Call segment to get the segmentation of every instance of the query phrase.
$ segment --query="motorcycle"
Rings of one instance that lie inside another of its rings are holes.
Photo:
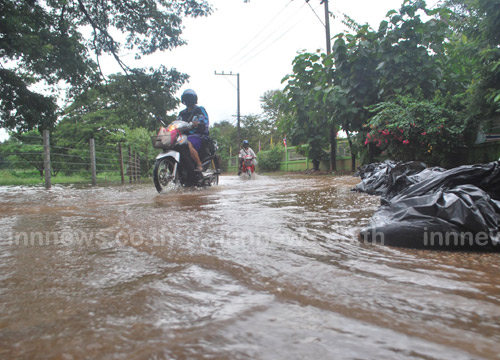
[[[244,177],[248,176],[248,178],[251,178],[255,171],[255,163],[254,158],[255,157],[250,154],[246,154],[243,156],[242,167],[242,173]]]
[[[188,144],[188,137],[185,133],[192,128],[191,124],[181,120],[175,120],[168,126],[160,119],[162,125],[157,135],[152,137],[153,147],[163,151],[156,157],[153,174],[153,178],[156,189],[159,193],[171,183],[183,186],[208,186],[217,185],[219,181],[219,168],[217,150],[217,143],[208,136],[202,136],[203,140],[199,155],[202,162],[202,171],[195,171],[194,163],[190,156]]]

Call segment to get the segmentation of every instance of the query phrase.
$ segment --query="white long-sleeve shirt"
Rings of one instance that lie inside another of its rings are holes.
[[[254,159],[256,156],[253,150],[249,147],[248,149],[242,148],[239,153],[239,159],[241,159],[246,155],[252,155]]]

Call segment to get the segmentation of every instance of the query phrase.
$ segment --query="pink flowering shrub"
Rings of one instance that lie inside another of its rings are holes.
[[[371,143],[382,150],[387,150],[390,157],[394,160],[409,161],[414,160],[423,161],[430,165],[437,165],[446,166],[457,154],[458,148],[464,146],[464,137],[467,122],[459,112],[450,109],[438,101],[418,100],[411,97],[400,97],[394,101],[380,103],[369,108],[373,114],[366,126],[368,131],[364,143],[365,147]]]

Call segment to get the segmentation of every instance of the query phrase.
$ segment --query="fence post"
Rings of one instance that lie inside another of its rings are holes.
[[[121,180],[121,184],[124,185],[124,169],[123,156],[122,145],[123,144],[119,143],[119,152],[120,170]]]
[[[92,185],[95,186],[96,186],[97,181],[96,176],[96,167],[95,148],[95,142],[93,138],[89,140],[90,144],[90,156],[92,179]]]
[[[289,154],[288,149],[285,145],[286,161],[286,172],[288,172],[289,168]]]
[[[133,178],[134,182],[137,182],[137,153],[135,150],[133,153],[133,170],[134,168],[133,174]]]
[[[129,163],[128,169],[129,179],[129,183],[132,183],[133,175],[132,175],[133,170],[132,165],[132,155],[130,146],[128,146],[128,158],[129,156],[128,165]]]
[[[140,171],[140,157],[138,153],[136,151],[135,155],[136,153],[136,169],[137,177],[137,181],[139,181],[141,176]]]
[[[49,130],[43,130],[43,138],[44,160],[44,164],[45,184],[45,188],[50,190],[51,186],[51,173],[50,152],[50,139]]]
[[[149,144],[147,141],[145,151],[146,171],[146,177],[148,176],[149,168],[150,170],[149,163],[149,154],[148,147],[149,149]]]

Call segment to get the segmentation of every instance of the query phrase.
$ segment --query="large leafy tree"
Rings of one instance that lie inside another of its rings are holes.
[[[481,122],[489,132],[493,130],[494,118],[498,122],[500,110],[500,8],[498,0],[448,0],[446,4],[454,10],[450,23],[453,28],[455,36],[448,51],[456,58],[466,59],[455,63],[467,65],[466,69],[458,67],[453,68],[453,75],[464,69],[471,78],[467,85],[468,111],[477,123]]]
[[[222,167],[224,171],[229,158],[236,155],[239,150],[238,137],[238,132],[236,127],[228,121],[222,121],[220,122],[214,123],[210,129],[210,134],[211,138],[218,142],[218,153],[222,159]]]
[[[285,130],[292,145],[307,144],[306,155],[312,159],[316,170],[321,160],[325,160],[329,157],[323,150],[329,144],[329,131],[334,124],[333,111],[329,106],[322,101],[322,97],[320,93],[322,86],[328,86],[328,75],[325,64],[326,58],[324,54],[314,53],[301,53],[293,60],[293,73],[286,76],[283,80],[286,84],[281,100],[281,110],[287,115],[280,120],[280,126]]]
[[[0,153],[3,159],[3,166],[10,167],[17,169],[31,169],[34,167],[42,177],[44,170],[42,137],[40,133],[36,131],[31,131],[11,137],[3,143],[0,149]],[[52,170],[54,175],[57,174],[57,169],[53,168]]]
[[[448,21],[450,14],[446,8],[427,9],[425,0],[410,1],[406,0],[399,11],[392,10],[388,14],[389,20],[381,23],[378,33],[379,39],[378,45],[379,49],[377,72],[379,96],[382,101],[387,101],[398,95],[421,93],[428,99],[433,98],[436,90],[440,88],[443,72],[436,55],[442,53],[449,26]]]
[[[271,139],[275,139],[272,141],[278,141],[283,137],[287,135],[285,131],[280,128],[279,124],[286,115],[280,110],[279,101],[283,94],[282,90],[268,90],[261,97],[261,107],[263,111],[262,115],[260,119],[261,123],[261,131],[260,138],[263,150],[270,149]]]
[[[187,76],[175,70],[168,70],[162,66],[155,70],[153,68],[149,74],[137,71],[133,74],[126,76],[122,74],[115,74],[110,76],[106,84],[97,85],[76,97],[74,102],[64,110],[63,121],[79,125],[93,125],[100,128],[105,127],[109,129],[120,129],[126,126],[130,128],[142,127],[153,131],[158,127],[157,118],[164,117],[167,111],[174,108],[178,105],[178,101],[174,96],[174,92],[178,90],[181,84],[186,80]],[[137,86],[130,86],[130,80]]]
[[[181,37],[183,16],[197,17],[209,14],[212,10],[205,0],[139,0],[135,1],[61,0],[0,0],[0,53],[1,57],[0,78],[0,127],[22,131],[37,128],[51,128],[57,119],[57,98],[60,94],[58,88],[65,83],[69,96],[80,93],[99,80],[99,58],[105,54],[112,55],[125,74],[132,80],[134,75],[147,74],[144,69],[129,69],[120,57],[122,49],[135,53],[137,58],[159,51],[168,50],[185,43]],[[91,54],[95,56],[95,61],[91,60]]]
[[[442,52],[442,46],[448,27],[438,16],[447,18],[450,12],[444,9],[427,10],[424,1],[405,1],[399,11],[392,10],[387,13],[388,20],[382,21],[377,32],[367,25],[361,26],[351,21],[351,27],[355,34],[343,33],[337,35],[333,46],[334,72],[332,85],[325,84],[322,90],[325,94],[325,102],[334,104],[335,114],[342,128],[346,132],[351,148],[353,169],[355,162],[355,154],[360,147],[358,142],[363,140],[364,126],[373,115],[368,111],[368,107],[382,101],[390,101],[401,95],[424,94],[426,98],[432,98],[438,88],[443,88],[441,80],[443,76],[442,66],[437,59]],[[367,142],[371,162],[377,150],[372,142]],[[359,134],[355,142],[352,135],[353,131]],[[427,21],[422,20],[421,15],[427,15]]]
[[[396,128],[419,122],[420,133],[432,133],[432,128],[424,130],[440,113],[446,120],[446,126],[459,130],[452,133],[457,144],[465,144],[469,120],[463,115],[466,84],[471,82],[470,66],[475,61],[463,60],[457,62],[449,56],[453,53],[457,60],[462,53],[453,40],[454,33],[451,25],[452,11],[448,8],[428,9],[423,0],[405,0],[399,10],[391,10],[376,32],[367,25],[360,26],[348,18],[352,33],[342,33],[336,36],[331,57],[309,54],[300,54],[294,61],[294,73],[286,78],[288,82],[285,88],[286,107],[293,116],[286,124],[294,136],[294,141],[308,143],[311,149],[324,145],[314,140],[326,141],[326,126],[338,126],[347,133],[353,155],[365,145],[369,150],[369,160],[384,147],[385,141],[372,141],[374,129],[387,134],[389,129]],[[435,154],[440,151],[439,146],[447,146],[445,141],[429,142],[428,137],[415,143],[434,144]],[[418,104],[422,109],[421,113],[405,112],[403,107]],[[405,151],[411,151],[409,146],[404,146],[392,152],[393,156]],[[408,138],[394,143],[391,149],[407,144]],[[395,109],[399,110],[397,118],[386,115]],[[369,132],[372,139],[365,139]],[[385,112],[377,117],[377,111]],[[408,121],[402,121],[402,117],[406,117]]]
[[[346,134],[351,151],[352,165],[352,171],[355,167],[355,159],[358,152],[354,134],[363,132],[363,126],[370,116],[366,107],[379,101],[376,70],[378,62],[377,58],[378,46],[378,33],[371,30],[368,25],[354,27],[358,31],[354,34],[340,34],[336,36],[332,51],[332,58],[334,62],[333,75],[333,84],[324,84],[321,90],[324,94],[323,98],[325,103],[329,103],[334,110],[334,114],[342,129]]]

